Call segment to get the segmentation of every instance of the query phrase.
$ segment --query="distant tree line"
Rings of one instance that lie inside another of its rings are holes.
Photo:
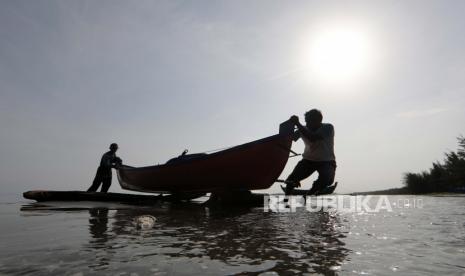
[[[428,171],[424,171],[420,173],[406,173],[404,176],[404,183],[407,189],[413,193],[453,192],[457,192],[461,191],[465,193],[465,137],[461,136],[457,138],[459,146],[457,152],[449,152],[445,153],[445,158],[443,163],[438,162],[434,162],[432,167]]]

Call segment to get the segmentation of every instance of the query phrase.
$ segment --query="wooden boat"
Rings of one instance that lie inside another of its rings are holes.
[[[161,165],[142,167],[121,166],[117,171],[119,183],[123,189],[145,192],[168,193],[217,192],[244,190],[255,190],[269,188],[281,174],[287,162],[291,149],[294,126],[289,120],[280,125],[280,129],[278,134],[210,154],[204,154],[184,155],[171,160],[165,164]]]

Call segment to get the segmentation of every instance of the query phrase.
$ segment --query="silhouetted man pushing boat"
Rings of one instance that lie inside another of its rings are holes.
[[[122,160],[116,156],[116,151],[118,150],[118,146],[115,142],[110,145],[110,150],[103,155],[95,177],[91,186],[86,192],[96,192],[101,184],[102,184],[101,192],[106,193],[109,189],[111,185],[112,178],[112,174],[111,169],[116,167],[122,164]]]
[[[299,122],[299,118],[295,115],[291,117],[291,121],[294,123],[298,130],[294,139],[296,142],[300,137],[304,141],[305,147],[302,160],[296,166],[293,171],[286,180],[287,185],[285,191],[286,195],[292,194],[293,188],[300,186],[300,181],[308,177],[316,171],[318,172],[318,179],[314,182],[312,187],[307,194],[309,195],[316,194],[323,189],[333,183],[335,175],[336,165],[334,150],[334,127],[328,123],[322,123],[323,116],[321,112],[315,108],[305,113],[305,117],[306,127]]]

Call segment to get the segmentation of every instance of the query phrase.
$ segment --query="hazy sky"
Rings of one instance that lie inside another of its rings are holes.
[[[93,178],[100,158],[112,141],[120,144],[119,154],[126,164],[139,166],[162,163],[186,149],[196,152],[235,145],[276,134],[279,123],[296,114],[300,116],[310,108],[322,109],[325,121],[335,125],[338,193],[400,187],[403,172],[428,169],[432,161],[442,160],[444,150],[456,150],[456,136],[465,133],[465,1],[136,1],[41,1],[0,0],[0,192],[9,193],[35,189],[87,189]],[[306,67],[313,37],[330,30],[348,29],[362,33],[369,49],[363,71],[349,81],[328,81]],[[282,176],[286,177],[298,160],[291,158]],[[293,145],[294,150],[301,152],[304,144],[300,141]],[[110,191],[121,191],[115,177]],[[270,191],[279,191],[277,183]],[[304,187],[312,185],[309,178]]]

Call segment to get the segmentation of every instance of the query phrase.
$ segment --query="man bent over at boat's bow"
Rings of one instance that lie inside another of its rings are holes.
[[[299,122],[299,118],[295,115],[290,118],[297,128],[294,139],[296,142],[300,137],[304,141],[305,147],[302,160],[296,166],[293,171],[286,180],[287,185],[285,191],[286,195],[290,195],[295,187],[300,186],[300,181],[308,177],[316,171],[318,172],[318,179],[314,182],[312,187],[307,194],[312,195],[317,193],[334,182],[336,165],[334,150],[334,128],[332,124],[322,122],[323,117],[321,112],[315,108],[305,113],[305,117],[306,127]]]

